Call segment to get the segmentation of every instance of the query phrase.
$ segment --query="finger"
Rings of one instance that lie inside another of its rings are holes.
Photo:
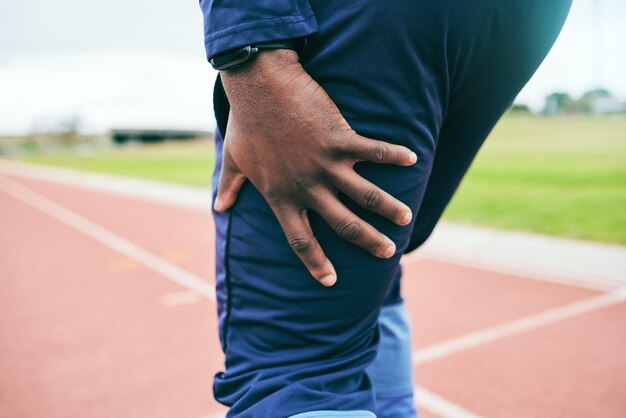
[[[306,210],[300,209],[294,207],[284,208],[277,208],[273,207],[274,212],[286,236],[289,245],[304,264],[309,271],[311,275],[323,285],[328,287],[334,285],[337,280],[337,275],[333,266],[324,253],[319,243],[313,234]]]
[[[387,237],[381,233],[372,226],[358,217],[346,207],[331,192],[321,192],[314,209],[334,230],[340,237],[360,247],[374,255],[381,258],[390,258],[395,254],[396,248],[395,244]]]
[[[357,160],[406,166],[414,165],[417,161],[417,155],[406,147],[385,142],[371,139],[357,135],[350,143],[349,148],[350,155]]]
[[[217,195],[214,204],[214,209],[218,212],[222,212],[228,210],[235,202],[239,192],[245,182],[246,178],[236,167],[233,161],[232,161],[225,152],[224,156],[218,184]]]
[[[404,226],[410,224],[412,217],[412,213],[409,207],[378,187],[362,177],[352,169],[347,169],[334,181],[337,188],[360,206],[384,217],[399,225]]]

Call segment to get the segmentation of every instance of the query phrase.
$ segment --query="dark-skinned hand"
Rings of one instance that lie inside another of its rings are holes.
[[[231,107],[223,151],[223,162],[214,210],[225,211],[233,205],[246,178],[261,192],[275,214],[291,247],[315,279],[325,286],[332,286],[337,280],[336,272],[313,234],[307,214],[308,210],[315,211],[330,225],[339,236],[381,258],[391,258],[397,249],[391,240],[350,211],[337,197],[342,192],[362,207],[374,212],[401,226],[411,223],[412,213],[408,207],[355,172],[354,164],[361,161],[409,166],[416,162],[417,156],[407,148],[360,136],[350,127],[326,92],[303,68],[295,52],[288,50],[264,51],[251,63],[244,67],[222,72],[221,77]]]

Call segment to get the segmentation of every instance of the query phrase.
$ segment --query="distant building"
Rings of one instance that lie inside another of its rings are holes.
[[[114,143],[121,144],[127,143],[132,141],[146,143],[160,142],[167,140],[187,140],[203,138],[209,138],[213,137],[213,133],[205,131],[185,130],[173,130],[151,129],[110,129],[110,135],[111,139]]]
[[[592,113],[601,114],[618,113],[622,113],[626,112],[626,103],[621,101],[615,97],[599,97],[592,100],[591,107]]]
[[[580,98],[574,99],[566,93],[562,92],[555,92],[546,97],[545,101],[545,105],[542,113],[548,115],[575,114],[599,114],[622,113],[626,112],[626,102],[621,101],[607,90],[603,88],[598,88],[585,92]]]

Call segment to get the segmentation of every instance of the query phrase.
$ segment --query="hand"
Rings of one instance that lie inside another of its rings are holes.
[[[338,276],[312,232],[307,213],[309,209],[317,213],[343,238],[382,258],[391,258],[397,249],[392,241],[353,213],[338,199],[337,194],[342,192],[361,206],[401,225],[409,224],[413,215],[408,207],[356,173],[353,167],[356,162],[363,161],[409,166],[416,162],[417,156],[407,148],[363,137],[353,131],[322,87],[312,79],[299,63],[297,53],[287,50],[261,52],[254,62],[244,68],[222,72],[222,81],[231,106],[223,152],[223,162],[214,209],[221,212],[233,205],[246,178],[260,191],[274,212],[292,248],[313,276],[325,286],[333,286]]]

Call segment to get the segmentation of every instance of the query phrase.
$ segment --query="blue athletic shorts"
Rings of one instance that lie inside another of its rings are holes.
[[[411,167],[358,163],[355,170],[409,206],[416,215],[410,227],[400,227],[343,199],[350,209],[396,242],[397,254],[391,259],[381,260],[339,238],[332,228],[310,211],[312,229],[338,273],[338,283],[329,289],[321,286],[308,273],[289,246],[277,220],[262,196],[249,182],[245,184],[235,205],[227,213],[215,213],[217,260],[217,291],[220,337],[226,360],[225,371],[214,376],[215,399],[230,407],[229,417],[260,418],[353,416],[358,417],[413,417],[411,384],[410,339],[402,315],[399,262],[401,255],[418,247],[428,237],[488,133],[542,61],[559,32],[570,6],[570,0],[355,0],[350,2],[311,0],[311,5],[320,29],[310,37],[300,60],[308,72],[323,86],[354,130],[365,136],[407,146],[418,154],[418,163]],[[218,80],[214,97],[218,129],[216,135],[217,162],[214,179],[215,191],[221,164],[222,137],[227,127],[228,102]],[[389,415],[389,405],[408,405],[406,409]]]

